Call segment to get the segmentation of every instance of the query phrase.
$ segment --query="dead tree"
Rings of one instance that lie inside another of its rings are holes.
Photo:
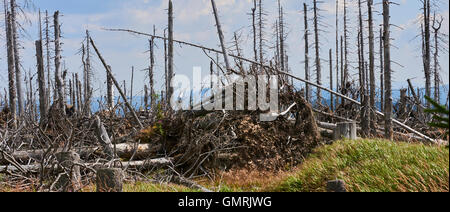
[[[439,42],[438,44],[439,38],[439,32],[442,26],[443,19],[442,16],[440,20],[436,20],[436,14],[434,14],[433,22],[432,29],[433,27],[434,39],[434,51],[435,49],[434,56],[434,98],[437,103],[440,103],[440,84],[439,65],[439,60],[438,62],[439,54]]]
[[[54,12],[54,26],[55,42],[54,40],[55,46],[55,78],[57,94],[57,100],[59,107],[59,108],[63,114],[65,114],[64,105],[64,98],[65,96],[64,91],[63,80],[61,76],[61,69],[60,71],[61,65],[61,57],[60,52],[61,54],[60,39],[60,34],[59,15],[59,11]]]
[[[383,0],[383,26],[384,30],[383,37],[384,55],[385,89],[385,109],[384,113],[385,119],[385,138],[388,139],[393,140],[392,117],[392,99],[391,76],[391,69],[390,36],[390,0]]]
[[[85,103],[84,111],[85,115],[89,116],[91,113],[90,107],[91,103],[91,99],[93,94],[91,83],[91,78],[92,74],[91,71],[90,52],[90,42],[89,44],[90,35],[88,30],[86,30],[86,57],[85,61],[84,78],[84,105]]]
[[[364,37],[364,29],[362,13],[362,7],[361,0],[358,0],[359,16],[359,50],[360,64],[359,68],[360,74],[360,90],[361,102],[363,103],[363,107],[361,110],[361,121],[362,133],[363,137],[368,137],[370,133],[370,125],[369,106],[369,102],[367,96],[366,81],[367,75],[366,77],[365,62]]]
[[[154,55],[154,37],[153,37],[149,40],[150,56],[149,77],[150,89],[150,98],[151,98],[150,102],[151,102],[150,104],[153,110],[156,104],[154,86],[154,62],[155,64]],[[154,25],[153,28],[153,34],[156,35],[156,30]]]
[[[15,79],[14,58],[13,45],[12,32],[11,19],[11,15],[7,10],[7,5],[5,0],[5,11],[6,39],[7,47],[8,69],[9,91],[9,105],[11,113],[12,125],[15,129],[16,125],[16,113],[17,115],[16,106],[16,92]]]
[[[279,47],[280,53],[279,51],[280,61],[280,70],[284,72],[285,70],[286,72],[285,62],[286,64],[285,57],[285,44],[284,39],[285,41],[284,28],[283,7],[281,5],[280,0],[278,0],[279,19],[278,23],[279,25],[279,30],[278,35],[279,39],[279,43],[280,49]]]
[[[432,73],[431,72],[431,49],[430,44],[431,44],[430,15],[431,6],[430,5],[430,0],[423,0],[423,28],[424,26],[423,33],[423,43],[424,41],[423,50],[423,60],[424,64],[425,82],[425,95],[431,97],[431,77]],[[428,102],[426,103],[427,107],[430,107],[430,103]]]
[[[253,42],[254,60],[257,61],[258,61],[257,42],[257,38],[256,23],[256,14],[257,4],[257,0],[253,0],[254,7],[252,9],[252,20],[253,38]]]
[[[259,38],[259,62],[262,64],[264,64],[264,18],[263,5],[262,0],[259,0],[258,8],[258,24],[259,34],[258,32]],[[261,74],[264,73],[264,68],[261,64],[260,68],[260,72]]]
[[[16,16],[16,8],[17,6],[15,0],[10,0],[11,22],[12,43],[13,47],[14,57],[15,71],[17,94],[18,109],[19,115],[23,115],[24,113],[24,101],[22,85],[22,76],[20,68],[20,57],[18,43],[17,21]]]
[[[214,0],[211,0],[211,4],[212,6],[216,24],[217,29],[220,43],[221,45],[225,63],[226,68],[227,72],[229,72],[231,71],[231,67],[228,59],[228,55],[227,50],[225,44],[225,39],[222,30],[216,5]]]
[[[106,80],[107,88],[107,100],[108,110],[112,110],[114,106],[114,98],[113,81],[111,76],[109,72],[107,70],[107,76]],[[108,69],[111,70],[111,67],[109,66],[108,65]]]
[[[167,103],[170,107],[171,106],[170,99],[172,98],[173,92],[173,88],[171,82],[174,75],[173,66],[173,50],[174,52],[173,45],[173,7],[172,0],[169,0],[168,19],[168,52],[167,56],[168,60],[168,67],[167,76],[168,74],[167,83],[167,89],[166,93]]]
[[[379,43],[380,47],[379,45],[380,69],[380,97],[381,107],[381,111],[384,111],[384,103],[385,105],[384,98],[385,91],[384,82],[384,64],[383,40],[383,28],[380,28],[380,32],[379,36],[380,40]]]
[[[49,27],[49,20],[48,11],[46,11],[45,24],[46,25],[45,30],[45,42],[46,50],[47,76],[47,106],[50,106],[51,100],[51,89],[52,91],[51,82],[51,64],[50,66],[51,60],[50,46]]]
[[[314,24],[315,44],[315,55],[316,79],[317,84],[319,85],[323,84],[321,82],[321,65],[320,52],[319,33],[318,24],[319,26],[318,19],[318,15],[317,0],[315,0],[313,1],[314,5],[314,9],[313,7],[314,15]],[[317,95],[316,93],[317,103],[319,105],[321,105],[321,91],[318,87],[317,89]]]
[[[333,90],[333,64],[332,53],[332,49],[330,49],[329,52],[329,58],[330,74],[330,89]],[[332,112],[334,109],[334,97],[332,93],[330,96],[330,108]]]
[[[347,0],[344,0],[344,41],[344,75],[343,88],[344,88],[345,88],[347,83],[349,80],[349,74],[348,67],[349,69],[348,54],[348,28],[347,24],[348,20],[347,13]],[[344,90],[346,89],[343,89],[343,92]],[[342,93],[344,94],[346,93]]]
[[[370,103],[369,111],[370,115],[370,123],[371,133],[372,135],[376,134],[376,122],[375,105],[376,87],[375,80],[376,82],[375,75],[375,49],[374,38],[373,15],[373,0],[367,0],[368,14],[369,36],[369,77]]]
[[[305,79],[309,81],[310,81],[310,77],[309,60],[309,39],[308,19],[307,12],[308,14],[306,2],[303,4],[304,8],[304,23],[305,31],[304,29],[305,53]],[[310,88],[308,84],[307,83],[305,88],[306,90],[306,100],[307,102],[311,102],[311,97]]]
[[[335,52],[336,56],[335,55],[336,61],[336,89],[338,90],[340,86],[339,85],[339,0],[336,0],[336,19],[335,17],[336,24],[335,29],[336,27],[336,38],[335,42],[336,46]],[[339,98],[336,98],[335,106],[337,107],[338,105]]]
[[[39,99],[40,119],[41,121],[45,118],[47,117],[47,107],[46,88],[44,63],[43,59],[42,40],[39,40],[35,42],[36,50],[37,66],[38,72],[38,79],[39,95]]]

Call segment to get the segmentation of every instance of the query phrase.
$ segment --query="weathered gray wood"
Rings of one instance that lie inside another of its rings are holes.
[[[335,140],[344,139],[342,138],[353,140],[357,139],[357,126],[356,122],[339,122],[341,123],[337,123],[337,125],[335,129],[334,130],[334,138]]]
[[[61,172],[57,180],[54,185],[54,189],[58,191],[78,191],[81,187],[81,180],[80,167],[76,164],[80,164],[80,157],[77,153],[73,152],[60,152],[55,154],[57,161],[58,161],[59,169]]]
[[[104,151],[108,157],[109,160],[114,158],[114,150],[113,145],[107,133],[106,129],[100,119],[99,116],[95,116],[95,120],[96,134],[98,141],[104,148]]]
[[[22,85],[22,76],[20,68],[21,67],[20,62],[19,46],[18,39],[19,33],[18,35],[17,28],[17,18],[16,9],[17,5],[15,0],[10,0],[10,7],[11,15],[10,19],[12,38],[11,36],[12,42],[12,48],[14,56],[14,63],[16,82],[16,89],[17,95],[18,109],[19,115],[23,115],[24,113],[24,106],[25,108],[24,101]]]
[[[39,40],[35,42],[36,49],[36,53],[38,72],[38,79],[39,95],[39,99],[40,119],[41,121],[47,117],[47,106],[46,89],[44,64],[43,57],[42,44],[42,40]]]
[[[122,192],[123,190],[123,182],[124,174],[121,168],[104,168],[102,169],[98,169],[96,175],[96,191],[99,192]]]
[[[390,0],[383,0],[383,24],[384,32],[383,36],[384,40],[383,39],[384,49],[384,67],[385,75],[384,73],[385,87],[385,109],[384,113],[385,121],[385,138],[391,140],[393,139],[392,116],[392,99],[391,76],[391,64],[390,41]]]
[[[7,6],[6,1],[4,1],[5,13],[6,30],[7,48],[7,56],[8,70],[9,92],[9,108],[11,112],[11,117],[12,121],[11,125],[12,125],[14,129],[16,126],[16,94],[15,79],[14,58],[12,33],[11,20],[11,16],[9,12],[7,12]]]
[[[230,62],[229,64],[228,56],[225,44],[225,39],[222,31],[218,13],[216,5],[214,0],[211,0],[213,11],[215,18],[217,29],[220,43],[221,43],[222,50],[226,67],[227,71],[230,71],[231,69]]]
[[[143,161],[120,162],[116,162],[112,165],[115,167],[123,167],[128,166],[128,169],[133,168],[131,169],[135,169],[148,170],[154,168],[160,168],[168,166],[172,164],[173,158],[157,158],[155,159],[151,159]],[[37,164],[35,165],[26,165],[22,166],[23,169],[29,172],[38,173],[41,169],[41,165]],[[15,172],[20,172],[20,170],[13,166],[0,166],[0,173]],[[100,167],[103,165],[99,163],[82,163],[84,164],[80,164],[84,167]],[[57,166],[53,167],[49,167],[52,168],[57,168]]]
[[[128,101],[126,96],[120,87],[119,83],[116,80],[112,74],[112,73],[109,66],[108,66],[106,62],[101,55],[94,42],[92,38],[90,38],[90,43],[91,41],[92,46],[97,54],[102,63],[108,74],[111,78],[115,86],[119,92],[124,101],[126,106],[131,112],[135,120],[139,125],[141,130],[142,129],[144,128],[136,113],[134,109]]]
[[[55,46],[55,77],[56,87],[57,93],[58,107],[63,114],[65,114],[64,106],[65,100],[65,96],[64,91],[63,80],[61,76],[61,69],[60,71],[61,63],[61,55],[60,38],[60,34],[59,15],[59,11],[54,12],[54,26],[55,42],[54,40]]]

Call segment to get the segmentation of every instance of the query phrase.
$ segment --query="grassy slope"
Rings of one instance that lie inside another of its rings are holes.
[[[300,170],[295,174],[291,176],[274,186],[273,190],[277,191],[302,192],[318,192],[325,191],[327,180],[341,179],[346,181],[348,191],[361,192],[370,192],[405,191],[409,192],[424,191],[449,191],[449,149],[442,147],[434,147],[418,144],[396,143],[378,140],[358,140],[354,141],[340,141],[330,146],[324,146],[319,148],[300,166]]]

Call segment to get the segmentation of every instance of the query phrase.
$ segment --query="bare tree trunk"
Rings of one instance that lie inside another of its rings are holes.
[[[315,51],[316,57],[315,61],[316,69],[316,76],[317,84],[319,85],[323,84],[321,82],[321,66],[320,53],[319,38],[318,19],[318,15],[317,0],[314,0],[314,23],[315,43]],[[321,105],[321,91],[318,87],[317,89],[317,104],[320,105]]]
[[[54,12],[54,20],[55,48],[55,80],[56,84],[57,96],[59,108],[64,115],[65,113],[64,99],[65,97],[64,90],[63,81],[60,70],[61,62],[60,63],[61,58],[60,51],[61,51],[60,42],[60,34],[59,15],[59,11]]]
[[[304,37],[305,41],[305,79],[308,81],[310,81],[310,77],[309,60],[309,33],[308,26],[307,7],[306,3],[303,4],[304,8],[304,21],[305,33]],[[310,88],[308,84],[306,84],[306,100],[307,102],[311,102],[311,97]]]
[[[169,86],[168,79],[168,66],[167,47],[168,49],[166,37],[166,33],[164,30],[164,59],[165,81],[165,91],[166,93],[165,98],[165,102],[168,103],[168,97],[169,89],[168,84]]]
[[[216,5],[214,0],[211,0],[213,11],[215,18],[217,30],[218,32],[219,40],[221,44],[222,50],[224,57],[225,64],[226,66],[227,72],[229,72],[231,71],[231,67],[228,59],[228,55],[227,50],[225,45],[225,41],[221,26],[217,9]]]
[[[349,74],[348,70],[349,66],[348,57],[348,32],[347,21],[348,23],[347,14],[347,5],[346,0],[344,0],[344,79],[343,88],[345,88],[347,83],[349,80]]]
[[[150,104],[153,110],[156,104],[155,98],[154,83],[154,45],[154,40],[152,39],[153,40],[149,40],[150,50],[150,64],[149,71],[150,89]]]
[[[38,77],[39,95],[39,99],[40,119],[41,121],[47,117],[47,106],[46,89],[45,74],[43,57],[42,44],[42,40],[39,40],[35,42],[36,50],[37,66],[38,70]]]
[[[169,0],[168,19],[168,66],[168,70],[167,75],[168,73],[167,88],[168,90],[166,96],[167,100],[167,104],[171,107],[171,100],[173,93],[173,88],[171,82],[174,75],[173,66],[173,15],[173,7],[172,0]]]
[[[439,60],[438,62],[439,54],[439,47],[438,43],[439,37],[439,32],[442,26],[443,19],[441,16],[441,20],[437,21],[436,18],[436,14],[434,14],[433,23],[432,27],[434,31],[434,45],[435,50],[434,55],[434,98],[436,102],[440,104],[440,84],[439,65]]]
[[[85,105],[84,110],[85,115],[90,116],[91,114],[91,106],[90,108],[93,92],[91,84],[91,78],[92,74],[91,71],[90,52],[90,42],[89,44],[90,35],[88,30],[86,30],[86,58],[85,63],[86,63],[84,80],[85,79],[84,103]]]
[[[257,43],[257,39],[256,22],[256,16],[257,0],[253,0],[254,7],[252,9],[252,19],[253,37],[253,45],[254,57],[255,61],[258,61]]]
[[[391,77],[391,71],[390,36],[390,4],[389,0],[383,0],[383,24],[384,32],[383,36],[384,50],[384,60],[385,82],[385,86],[386,90],[385,97],[385,138],[388,139],[393,140],[392,117],[392,100]]]
[[[344,70],[344,47],[343,36],[340,36],[340,41],[341,61],[341,80],[340,85],[341,92],[339,93],[343,94],[344,92],[343,90],[345,85]],[[345,101],[345,99],[343,98],[341,98],[341,104],[344,105]]]
[[[140,129],[143,129],[144,128],[141,122],[136,114],[134,109],[132,107],[127,100],[126,96],[122,90],[121,91],[120,86],[113,76],[110,68],[106,63],[106,62],[101,55],[94,42],[92,38],[90,38],[90,43],[91,41],[92,46],[97,54],[99,58],[102,63],[108,74],[111,78],[115,86],[123,99],[124,99],[126,107],[129,109],[133,116],[133,117],[140,127]]]
[[[384,29],[380,28],[380,36],[379,34],[380,40],[380,47],[379,51],[380,61],[380,97],[381,111],[384,111],[385,107],[384,106],[385,103],[384,98],[385,93],[384,80],[384,63],[383,40],[383,30]]]
[[[24,113],[24,101],[22,85],[22,76],[20,68],[20,60],[18,44],[17,20],[16,17],[16,10],[17,4],[16,6],[15,0],[10,0],[11,19],[11,23],[13,47],[14,56],[16,83],[17,93],[18,109],[19,115],[23,115]]]
[[[336,38],[335,42],[336,46],[336,53],[335,51],[336,57],[336,90],[338,90],[340,86],[339,85],[339,0],[336,0],[336,19]],[[336,98],[335,107],[337,107],[339,102],[339,98]]]
[[[79,79],[78,73],[75,73],[76,89],[77,89],[76,93],[77,113],[79,114],[83,114],[80,112],[84,112],[86,110],[90,110],[90,105],[84,105],[83,107],[82,100],[82,92],[81,83]]]
[[[376,82],[375,75],[375,49],[374,38],[373,17],[373,0],[367,0],[368,9],[369,39],[369,74],[370,84],[369,82],[370,88],[370,112],[370,122],[371,134],[374,135],[376,134],[376,119],[377,117],[375,111],[375,105],[376,87],[375,80]]]
[[[262,0],[259,0],[259,9],[258,16],[259,22],[258,20],[259,30],[259,61],[261,64],[264,64],[264,34],[263,29],[264,31],[263,7]],[[264,73],[264,69],[263,65],[261,65],[260,68],[260,72],[261,74]]]
[[[329,57],[330,73],[330,89],[333,90],[333,64],[332,53],[332,49],[330,49],[329,52]],[[334,97],[332,93],[330,96],[330,107],[331,111],[334,111]]]
[[[280,0],[278,0],[279,19],[279,35],[280,49],[280,61],[281,71],[286,71],[285,68],[285,57],[284,38],[284,26],[283,13],[283,9],[281,5]]]
[[[107,72],[107,100],[108,110],[112,110],[114,106],[114,101],[113,97],[114,97],[113,83],[112,78],[109,72]],[[111,70],[111,68],[112,67],[108,66],[108,69]]]
[[[360,29],[359,38],[360,53],[359,51],[360,57],[360,76],[361,74],[360,83],[361,91],[360,93],[361,97],[361,101],[363,104],[363,106],[361,110],[361,121],[362,133],[363,137],[368,137],[370,134],[370,126],[369,105],[369,101],[367,97],[366,82],[366,77],[365,62],[364,39],[364,28],[362,14],[362,7],[361,0],[358,0],[359,14],[359,25]]]
[[[45,46],[46,44],[46,49],[47,75],[47,81],[48,79],[47,86],[47,106],[48,106],[47,110],[48,110],[51,103],[51,93],[52,89],[51,82],[51,67],[50,62],[51,64],[50,53],[50,47],[49,28],[49,20],[48,11],[46,11],[45,24],[46,24],[45,33],[45,37],[46,41]],[[55,97],[55,96],[56,95],[52,96]]]
[[[431,97],[431,50],[430,46],[431,42],[430,23],[430,0],[423,0],[423,4],[424,4],[423,8],[424,12],[423,11],[424,29],[424,63],[425,83],[425,95],[429,97]],[[430,107],[430,103],[428,102],[426,103],[427,107]]]
[[[6,33],[7,47],[8,69],[9,91],[9,107],[10,107],[12,123],[11,124],[13,128],[16,128],[16,117],[17,113],[16,102],[16,92],[15,79],[14,58],[13,45],[12,32],[11,19],[11,15],[7,10],[7,6],[6,1],[4,1],[5,5],[5,11]]]

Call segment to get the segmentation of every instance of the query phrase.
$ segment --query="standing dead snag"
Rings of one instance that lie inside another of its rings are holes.
[[[315,49],[316,57],[315,61],[316,69],[316,81],[318,85],[321,85],[321,69],[320,50],[319,36],[318,21],[318,15],[317,0],[314,0],[314,24],[315,44]],[[321,91],[318,87],[316,96],[318,105],[321,105]]]
[[[360,88],[360,92],[361,102],[363,103],[363,107],[361,109],[361,121],[362,133],[363,137],[365,137],[369,136],[370,132],[370,127],[369,122],[370,124],[369,107],[369,102],[367,97],[366,80],[367,76],[366,75],[365,62],[364,39],[364,28],[362,14],[362,7],[361,0],[358,0],[359,16],[359,39],[358,44],[359,42],[359,54],[360,62],[359,60]]]
[[[9,91],[9,105],[12,122],[12,125],[14,129],[16,126],[16,94],[15,77],[14,60],[14,56],[12,42],[13,44],[12,37],[11,16],[9,12],[6,11],[7,5],[5,0],[5,11],[6,33],[7,47],[8,69]]]
[[[330,89],[333,90],[333,70],[332,49],[330,49],[329,52],[329,58],[330,74]],[[330,96],[330,108],[332,112],[334,109],[334,97],[332,93]]]
[[[335,52],[336,56],[336,88],[338,91],[339,87],[339,0],[336,0],[336,38],[335,42],[336,46]],[[335,107],[338,107],[339,99],[340,98],[336,98]]]
[[[380,97],[381,107],[381,111],[384,111],[384,103],[385,105],[384,98],[385,89],[384,86],[384,64],[383,40],[383,28],[380,28],[379,37],[380,38],[379,45],[380,45],[379,48],[380,66]]]
[[[91,112],[91,108],[90,107],[91,103],[91,99],[93,94],[91,83],[91,78],[92,74],[91,72],[90,51],[90,42],[89,44],[90,35],[88,30],[86,30],[86,55],[84,73],[84,84],[85,82],[84,89],[84,105],[85,105],[83,109],[84,115],[90,116]]]
[[[391,77],[391,61],[390,54],[391,56],[390,49],[390,4],[389,0],[383,0],[383,25],[384,31],[383,38],[384,50],[384,54],[385,88],[385,109],[384,113],[385,119],[385,138],[388,139],[393,140],[392,117],[392,100]]]
[[[375,113],[375,98],[376,94],[375,75],[375,50],[374,37],[373,16],[373,0],[367,0],[368,12],[369,37],[369,74],[370,84],[369,82],[370,88],[370,105],[369,109],[370,117],[370,124],[371,134],[374,135],[376,134],[376,119],[377,117]]]
[[[173,35],[173,5],[172,0],[169,0],[168,17],[168,40],[167,67],[167,84],[166,97],[167,101],[166,101],[169,106],[170,109],[171,107],[171,100],[173,93],[172,80],[173,75],[174,77],[173,64],[174,66],[173,57],[173,50],[174,52],[173,45],[174,40]]]
[[[113,83],[111,75],[110,75],[108,71],[106,74],[107,74],[106,83],[107,81],[107,102],[108,110],[112,110],[114,106],[114,94]],[[108,69],[111,70],[111,68],[108,64]]]
[[[64,91],[63,80],[61,76],[61,69],[60,71],[61,65],[61,57],[60,52],[61,54],[60,39],[60,34],[59,15],[59,11],[54,12],[54,20],[55,48],[55,76],[57,100],[58,107],[61,111],[64,115],[65,114],[64,105],[64,100],[65,96]]]
[[[43,56],[42,44],[42,40],[35,41],[36,51],[37,66],[38,72],[38,79],[39,95],[39,99],[40,119],[41,121],[47,117],[47,104],[46,91],[45,74]]]
[[[154,88],[154,66],[155,62],[154,55],[154,37],[152,37],[149,41],[149,45],[150,51],[149,49],[150,55],[150,63],[149,70],[150,96],[151,100],[149,101],[151,102],[150,104],[152,109],[154,108],[156,104],[155,95],[156,94]],[[153,34],[156,35],[156,30],[154,25],[153,28]]]
[[[216,5],[214,0],[211,0],[211,3],[215,19],[216,23],[217,30],[218,32],[219,40],[221,44],[223,54],[227,72],[229,72],[231,71],[231,67],[228,59],[228,55],[227,50],[225,44],[225,39],[222,30],[220,22]]]
[[[305,33],[304,37],[305,43],[305,79],[309,81],[310,81],[309,61],[309,46],[308,39],[309,35],[308,24],[307,11],[307,7],[306,3],[303,4],[304,8],[304,21]],[[306,100],[307,102],[311,102],[310,96],[311,98],[310,88],[308,84],[307,83],[305,88],[306,90]]]
[[[431,7],[430,4],[430,0],[423,0],[423,28],[424,26],[423,33],[423,60],[424,64],[425,82],[425,95],[430,97],[431,95],[431,50],[430,43],[431,45],[430,14]],[[429,102],[426,103],[427,109],[431,106]]]
[[[440,104],[440,85],[439,66],[439,60],[438,62],[439,54],[439,47],[438,43],[439,37],[439,32],[442,26],[443,19],[442,16],[440,20],[436,20],[436,14],[434,14],[433,23],[432,27],[434,32],[434,41],[435,45],[434,46],[435,49],[434,56],[434,98],[436,102]]]
[[[11,15],[10,19],[11,23],[11,29],[10,33],[12,33],[12,50],[14,54],[14,64],[16,81],[17,95],[18,109],[19,115],[23,115],[24,113],[24,101],[22,85],[22,76],[20,68],[20,59],[18,43],[17,21],[16,16],[16,8],[17,6],[15,0],[10,0],[10,5]]]
[[[92,46],[97,54],[104,67],[107,72],[107,73],[111,78],[112,81],[123,99],[127,108],[129,109],[133,116],[133,117],[140,127],[140,129],[143,129],[144,128],[135,111],[131,105],[128,101],[125,94],[124,93],[120,87],[119,83],[116,80],[112,74],[110,67],[108,66],[106,62],[101,55],[94,42],[92,38],[90,38],[90,42],[92,45]]]

